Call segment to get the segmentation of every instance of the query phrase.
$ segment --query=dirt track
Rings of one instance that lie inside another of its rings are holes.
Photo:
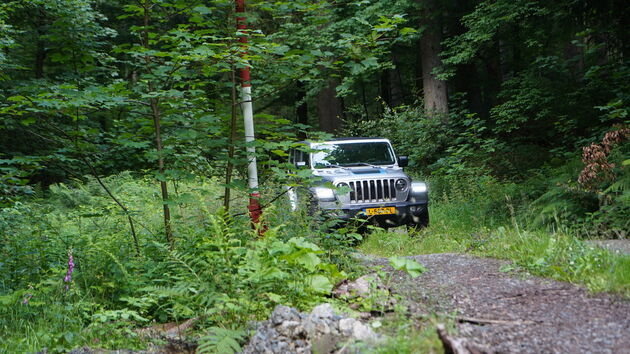
[[[420,313],[433,312],[455,314],[460,318],[476,319],[482,321],[459,321],[459,335],[489,348],[492,353],[630,353],[630,302],[607,294],[592,295],[582,288],[569,284],[525,275],[500,272],[499,268],[506,262],[455,254],[434,254],[411,257],[426,266],[429,270],[415,280],[401,272],[393,273],[391,286],[411,304],[411,310]],[[375,259],[369,262],[374,265],[388,265],[387,259]]]

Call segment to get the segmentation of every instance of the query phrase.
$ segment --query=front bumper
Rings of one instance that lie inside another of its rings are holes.
[[[326,215],[334,217],[343,222],[347,222],[354,219],[365,220],[376,224],[382,227],[391,227],[412,224],[420,217],[428,211],[428,202],[413,203],[411,202],[395,202],[393,203],[369,204],[344,205],[340,208],[337,206],[333,207],[320,205]],[[378,208],[380,207],[395,207],[395,214],[379,215],[368,216],[365,211],[368,208]]]

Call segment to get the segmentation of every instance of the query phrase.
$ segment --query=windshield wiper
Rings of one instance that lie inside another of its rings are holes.
[[[329,164],[327,165],[326,165],[319,167],[316,168],[342,168],[344,167],[336,164]]]
[[[346,166],[349,167],[356,166],[367,166],[374,167],[378,168],[379,166],[368,163],[361,162],[358,162],[354,163],[347,163],[342,166]]]

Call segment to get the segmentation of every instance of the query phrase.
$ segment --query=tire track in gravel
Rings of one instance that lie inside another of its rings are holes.
[[[458,322],[459,335],[499,353],[630,353],[630,302],[609,294],[591,294],[584,288],[567,283],[521,274],[510,274],[499,271],[500,267],[508,262],[456,254],[432,254],[411,257],[425,266],[429,270],[413,280],[403,272],[392,270],[386,258],[373,258],[367,261],[369,265],[381,265],[392,274],[391,285],[393,290],[409,302],[411,311],[420,312],[456,313],[460,317],[486,319],[491,323]]]

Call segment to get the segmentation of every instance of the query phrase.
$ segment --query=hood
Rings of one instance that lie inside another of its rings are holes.
[[[330,168],[313,170],[313,175],[322,177],[325,181],[334,182],[344,180],[373,179],[390,178],[408,178],[400,167],[362,166],[358,167]]]

